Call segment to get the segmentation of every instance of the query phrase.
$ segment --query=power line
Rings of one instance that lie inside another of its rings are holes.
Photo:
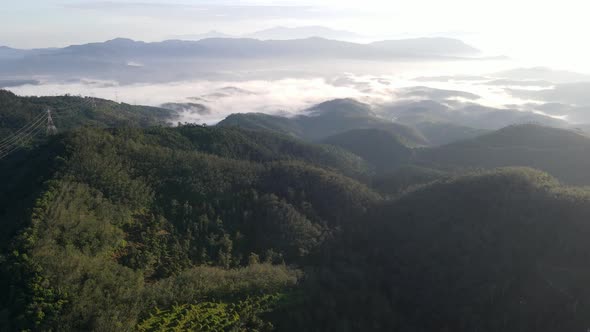
[[[5,141],[0,144],[0,148],[4,147],[5,146],[11,145],[16,141],[22,136],[26,136],[28,132],[29,132],[35,129],[40,125],[44,123],[45,117],[46,116],[43,116],[36,121],[28,125],[21,130],[18,134],[14,135],[12,135],[6,139],[5,140]]]
[[[4,158],[10,154],[22,148],[25,141],[34,138],[34,136],[41,132],[43,129],[42,124],[41,122],[34,130],[23,136],[19,138],[17,142],[10,147],[4,148],[0,148],[0,159]]]
[[[93,109],[96,108],[96,98],[92,97],[81,97],[79,98],[83,99],[81,104],[72,105],[64,107],[50,107],[55,113],[64,112],[75,109],[78,109],[82,107],[82,106],[86,106],[91,105]]]
[[[24,143],[28,140],[32,139],[32,138],[43,130],[43,128],[42,127],[38,127],[35,131],[31,132],[29,135],[22,137],[19,141],[20,144],[14,144],[12,147],[3,149],[4,150],[0,150],[0,159],[3,158],[9,154],[23,147],[23,143]]]
[[[0,145],[0,147],[11,145],[16,141],[18,141],[22,136],[26,136],[32,131],[44,124],[45,117],[41,118],[35,122],[27,126],[27,128],[23,131],[16,135],[11,136],[10,138]]]
[[[40,121],[34,126],[28,129],[27,131],[20,134],[16,137],[13,138],[11,143],[7,143],[0,146],[0,149],[4,149],[5,147],[13,145],[20,141],[25,137],[29,136],[32,132],[34,132],[45,124],[45,122],[44,121]]]
[[[33,130],[44,123],[45,118],[45,114],[36,121],[22,128],[18,134],[10,136],[1,143],[0,144],[0,149],[6,146],[11,145],[16,141],[22,136],[26,136],[28,132]]]
[[[57,128],[53,120],[56,115],[60,115],[56,118],[60,118],[75,115],[73,114],[67,114],[68,110],[79,109],[90,104],[94,110],[97,106],[95,98],[91,97],[84,97],[82,104],[72,105],[68,107],[51,107],[36,117],[28,124],[18,130],[0,141],[0,160],[23,147],[25,142],[32,139],[43,130],[43,126],[46,122],[46,134],[51,135],[57,133]],[[51,108],[57,109],[53,112]]]
[[[44,113],[42,113],[36,117],[28,124],[18,130],[7,137],[1,140],[0,141],[0,145],[1,145],[13,136],[19,134],[32,124],[34,123],[45,116],[46,114]]]

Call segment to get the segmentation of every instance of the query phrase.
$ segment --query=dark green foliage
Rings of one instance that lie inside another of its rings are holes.
[[[351,179],[339,174],[295,162],[296,163],[279,163],[271,164],[268,171],[262,179],[262,184],[266,190],[276,193],[280,197],[285,198],[303,211],[313,219],[319,218],[324,220],[332,226],[340,226],[349,222],[364,214],[367,210],[380,200],[380,196],[365,186]]]
[[[5,90],[0,90],[0,139],[7,137],[19,129],[31,123],[31,121],[49,109],[53,112],[54,121],[59,130],[68,130],[83,126],[104,127],[118,127],[122,126],[137,127],[145,127],[157,125],[165,125],[176,113],[166,109],[143,106],[134,106],[97,98],[67,96],[51,97],[20,97]]]
[[[367,174],[368,168],[364,161],[355,155],[337,147],[318,145],[303,142],[293,138],[265,131],[259,131],[229,127],[204,128],[199,126],[183,126],[178,129],[182,135],[188,138],[197,150],[228,158],[247,160],[259,162],[282,160],[300,160],[312,164],[334,169],[351,176],[360,176]]]
[[[383,118],[374,113],[370,106],[351,99],[338,99],[320,104],[308,110],[306,114],[290,118],[257,114],[243,114],[231,115],[217,125],[226,127],[231,126],[259,130],[268,130],[281,133],[310,141],[320,141],[330,136],[357,129],[379,129],[389,131],[399,136],[408,144],[412,146],[428,145],[428,141],[422,134],[415,129]]]
[[[275,265],[268,263],[255,263],[247,266],[229,270],[215,267],[201,266],[190,268],[174,276],[158,281],[146,292],[146,296],[154,305],[162,307],[169,307],[176,303],[196,303],[205,299],[215,299],[229,302],[246,298],[253,295],[258,296],[280,292],[287,287],[295,285],[300,276],[298,271],[281,264]]]
[[[388,173],[381,174],[373,178],[372,183],[372,188],[385,195],[393,196],[397,196],[409,191],[438,180],[449,178],[451,174],[443,171],[416,166],[405,166]]]
[[[154,307],[172,307],[176,302],[188,306],[214,300],[224,300],[226,304],[242,303],[247,297],[279,292],[295,285],[298,272],[279,264],[302,262],[323,243],[338,225],[346,224],[379,200],[379,196],[358,182],[333,172],[331,165],[349,167],[339,154],[332,154],[329,148],[298,142],[286,137],[233,129],[188,126],[178,128],[126,129],[103,130],[87,129],[70,132],[54,138],[54,143],[36,148],[31,154],[43,155],[46,148],[55,152],[47,163],[47,171],[39,173],[39,182],[48,181],[26,222],[14,223],[15,229],[28,225],[5,255],[8,265],[2,270],[2,325],[12,328],[42,330],[130,330]],[[240,324],[270,327],[258,319],[259,310],[249,310]],[[17,213],[14,208],[2,202],[2,209],[8,217]],[[8,163],[17,163],[24,155],[8,157]],[[347,206],[348,210],[336,210],[332,206]],[[322,199],[330,194],[331,200]]]
[[[404,164],[409,162],[413,152],[407,145],[402,138],[392,132],[383,130],[373,129],[360,129],[349,131],[344,133],[329,137],[323,140],[324,143],[338,146],[351,152],[361,157],[372,165],[378,173],[390,171]]]
[[[508,165],[535,165],[573,183],[588,183],[585,158],[589,138],[570,132],[534,126],[511,127],[477,139],[431,149],[418,148],[410,130],[404,134],[382,127],[365,105],[345,100],[320,105],[308,115],[324,127],[339,133],[326,141],[339,146],[311,144],[285,134],[290,122],[255,115],[254,128],[184,126],[140,128],[144,123],[120,110],[127,120],[96,120],[112,129],[82,128],[44,139],[0,161],[0,221],[4,224],[0,256],[0,330],[15,331],[271,331],[548,331],[584,331],[590,324],[590,296],[589,277],[590,195],[587,190],[564,187],[546,173],[526,168],[513,168],[467,174],[464,169]],[[20,103],[45,103],[82,102],[78,97],[14,99]],[[370,164],[380,173],[372,177]],[[310,132],[320,127],[306,126]]]
[[[508,127],[492,133],[470,140],[455,143],[437,148],[420,150],[417,154],[416,162],[435,167],[456,168],[490,168],[510,166],[522,166],[531,167],[545,171],[570,184],[584,185],[590,184],[590,157],[590,138],[572,131],[534,125],[521,125]]]
[[[375,262],[380,262],[392,288],[387,292],[408,324],[426,329],[505,331],[523,330],[549,331],[553,330],[572,331],[585,328],[589,322],[590,304],[587,297],[590,291],[584,280],[587,275],[585,263],[590,248],[584,239],[590,234],[590,196],[584,192],[561,188],[548,174],[526,169],[509,169],[481,175],[468,176],[422,189],[377,210],[374,218],[378,223],[372,238],[380,249],[371,255]]]
[[[587,263],[590,247],[586,239],[590,234],[590,196],[587,191],[562,187],[547,174],[529,169],[504,169],[488,173],[469,175],[428,185],[376,208],[365,222],[345,231],[341,240],[328,250],[327,261],[308,273],[298,301],[291,303],[292,307],[279,311],[280,322],[290,322],[278,326],[280,330],[339,331],[373,330],[402,331],[580,331],[590,324],[590,292]],[[307,310],[303,308],[322,308],[317,310]]]
[[[219,125],[222,126],[231,126],[255,130],[261,130],[274,132],[284,134],[295,137],[301,137],[303,131],[297,123],[286,117],[276,116],[260,113],[248,113],[246,114],[233,114],[224,119]]]
[[[279,296],[266,295],[261,297],[251,298],[241,301],[236,304],[232,303],[230,304],[218,302],[205,302],[197,304],[186,305],[175,305],[169,310],[162,311],[158,309],[147,319],[138,325],[137,330],[141,332],[164,331],[261,331],[273,331],[273,325],[258,318],[260,314],[273,310],[279,300]]]
[[[473,138],[486,134],[487,130],[473,128],[444,122],[421,122],[414,125],[427,139],[432,146],[438,146]]]

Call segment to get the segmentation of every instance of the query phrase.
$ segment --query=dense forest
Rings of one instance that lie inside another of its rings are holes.
[[[39,115],[47,110],[51,110],[61,129],[67,130],[83,126],[89,126],[106,128],[113,127],[147,127],[157,125],[164,125],[175,117],[175,112],[168,109],[143,106],[135,106],[98,98],[66,95],[57,97],[20,97],[8,91],[0,89],[0,138],[8,136],[29,123]]]
[[[59,134],[41,137],[0,161],[0,221],[5,229],[0,236],[0,331],[524,331],[586,331],[590,325],[590,243],[590,191],[582,186],[590,184],[588,173],[590,138],[572,131],[532,125],[518,125],[447,144],[432,143],[433,136],[446,143],[451,136],[442,134],[445,123],[425,134],[420,129],[386,121],[351,99],[318,104],[305,115],[290,119],[258,114],[234,114],[217,126],[169,125],[174,112],[74,96],[24,98],[0,91],[0,140],[15,132],[47,107],[66,110],[69,116],[56,116]]]

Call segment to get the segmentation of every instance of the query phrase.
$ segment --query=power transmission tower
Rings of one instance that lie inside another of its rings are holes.
[[[54,123],[52,117],[51,112],[52,111],[48,109],[47,112],[47,134],[48,136],[57,134],[57,128]]]

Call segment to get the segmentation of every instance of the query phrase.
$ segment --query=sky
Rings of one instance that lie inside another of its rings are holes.
[[[117,0],[105,1],[83,0],[0,0],[0,45],[22,48],[57,47],[123,37],[146,41],[157,41],[180,35],[200,34],[212,30],[239,35],[280,25],[290,27],[317,25],[351,31],[376,38],[397,38],[439,36],[459,38],[491,55],[506,55],[533,65],[539,65],[590,73],[590,45],[587,41],[589,2],[584,0],[562,0],[558,1],[538,0],[362,0],[251,0],[247,1],[229,0],[204,1],[200,0]]]

